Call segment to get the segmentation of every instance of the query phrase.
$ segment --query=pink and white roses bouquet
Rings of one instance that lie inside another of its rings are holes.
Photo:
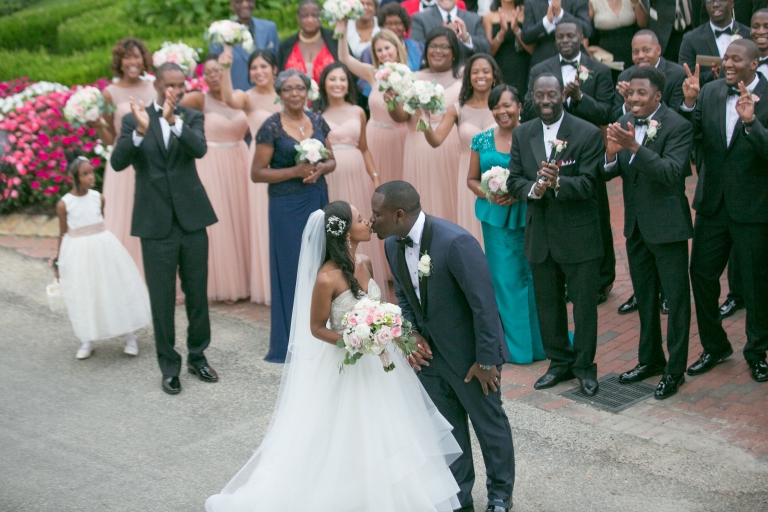
[[[323,10],[322,14],[324,19],[332,26],[338,21],[346,19],[350,19],[355,20],[361,18],[364,13],[364,8],[360,0],[326,0],[323,4]],[[343,35],[335,33],[333,39],[340,39]]]
[[[70,96],[65,105],[63,113],[67,121],[75,128],[85,126],[89,123],[94,123],[98,121],[104,113],[110,113],[114,111],[115,107],[107,102],[98,88],[92,86],[76,87],[75,93]]]
[[[395,109],[398,101],[402,101],[404,91],[409,88],[415,80],[415,75],[407,65],[394,62],[382,63],[375,73],[375,78],[377,82],[378,90],[383,92],[392,89],[397,95],[396,99],[387,102],[386,106],[387,110],[391,111]]]
[[[412,328],[411,324],[402,317],[401,309],[396,305],[367,298],[363,298],[357,302],[353,309],[344,315],[342,322],[344,327],[342,340],[338,340],[337,345],[347,351],[344,359],[339,368],[341,373],[345,365],[353,365],[365,354],[377,355],[381,359],[384,371],[388,372],[394,370],[395,366],[387,350],[387,346],[393,343],[406,355],[416,351],[416,339],[410,335]]]
[[[493,198],[505,195],[508,193],[507,184],[507,180],[509,176],[509,169],[498,166],[494,166],[482,174],[479,189],[486,194],[487,201],[492,202]]]
[[[311,164],[315,164],[329,157],[331,152],[319,140],[312,138],[303,140],[294,146],[297,152],[295,159],[296,165],[305,160]]]
[[[181,41],[176,43],[164,42],[159,50],[154,53],[152,58],[155,69],[166,63],[174,63],[180,66],[187,76],[193,76],[198,60],[198,52],[193,49],[189,46]]]
[[[255,49],[252,35],[247,27],[235,21],[227,20],[214,21],[206,31],[204,35],[206,42],[221,46],[235,46],[239,44],[246,52],[250,53]]]
[[[410,86],[404,90],[403,97],[403,110],[410,114],[414,114],[419,109],[430,114],[444,114],[446,111],[446,102],[444,92],[444,88],[439,84],[432,82],[421,80],[415,80]],[[416,126],[417,131],[426,131],[429,127],[424,119],[420,118]]]

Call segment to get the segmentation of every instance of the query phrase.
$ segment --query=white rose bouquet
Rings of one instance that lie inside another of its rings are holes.
[[[446,103],[443,86],[435,83],[422,80],[416,80],[403,92],[403,110],[409,114],[413,114],[420,109],[432,114],[444,114],[446,111]],[[419,119],[417,126],[417,131],[426,131],[428,126],[424,119]]]
[[[318,140],[313,138],[305,139],[294,146],[297,152],[295,160],[297,164],[305,160],[312,164],[315,164],[329,157],[331,152]]]
[[[326,0],[323,4],[323,10],[322,14],[324,19],[332,26],[338,21],[346,19],[351,19],[353,20],[361,18],[364,13],[364,8],[360,0]],[[334,33],[334,39],[340,39],[343,35]]]
[[[307,97],[310,102],[316,101],[319,97],[319,87],[317,83],[314,79],[311,79],[311,84],[309,92],[308,90],[308,95]]]
[[[401,309],[396,305],[366,298],[362,298],[343,318],[343,338],[336,344],[347,351],[344,360],[340,364],[339,369],[340,373],[348,365],[353,365],[365,354],[379,355],[385,372],[393,370],[395,366],[387,350],[387,346],[393,342],[406,356],[416,351],[416,339],[410,335],[412,328],[411,324],[402,317]]]
[[[410,87],[415,80],[415,75],[407,65],[391,62],[389,63],[384,63],[379,67],[375,73],[375,77],[378,86],[378,90],[383,92],[391,89],[397,94],[397,98],[391,101],[387,102],[386,108],[390,111],[394,110],[398,101],[402,101],[405,90]]]
[[[193,49],[189,46],[181,41],[177,43],[164,42],[159,50],[154,53],[152,58],[155,69],[166,63],[174,63],[180,66],[188,77],[193,75],[198,61],[198,52]]]
[[[486,194],[487,201],[492,202],[493,197],[502,196],[508,194],[507,185],[507,180],[509,176],[509,169],[498,166],[494,166],[489,170],[483,173],[482,174],[479,189]]]
[[[104,113],[110,113],[114,111],[115,107],[107,102],[98,88],[90,86],[80,86],[72,96],[68,99],[63,112],[66,119],[73,127],[77,128],[98,121]]]
[[[222,46],[226,45],[231,46],[241,45],[246,52],[250,53],[255,49],[253,39],[249,29],[245,26],[235,21],[226,20],[214,21],[206,31],[204,35],[206,42]]]

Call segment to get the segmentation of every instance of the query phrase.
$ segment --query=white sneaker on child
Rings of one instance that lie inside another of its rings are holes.
[[[92,346],[90,342],[84,342],[78,351],[77,350],[76,358],[80,360],[89,358],[93,354],[93,350]]]
[[[125,340],[126,344],[125,343],[124,353],[131,356],[138,356],[138,350],[137,341],[133,333],[130,333],[125,336]]]

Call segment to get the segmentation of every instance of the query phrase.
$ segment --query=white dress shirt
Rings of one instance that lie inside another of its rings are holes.
[[[768,63],[763,63],[758,66],[757,71],[761,73],[766,77],[768,78]],[[761,60],[765,58],[767,57],[761,57]]]
[[[560,13],[556,16],[553,17],[553,21],[551,23],[545,15],[542,21],[544,27],[548,35],[555,30],[556,26],[562,19],[565,12],[561,5]],[[548,0],[548,5],[551,5],[552,0]]]
[[[421,300],[420,295],[418,271],[418,263],[420,256],[421,241],[426,218],[425,213],[421,211],[415,223],[407,235],[413,242],[413,247],[405,246],[405,257],[412,284],[419,301]]]
[[[564,111],[557,121],[549,125],[545,124],[542,120],[544,146],[547,153],[547,160],[551,159],[554,154],[553,151],[553,147],[552,143],[556,139],[559,129],[564,117]],[[535,195],[534,190],[536,184],[535,182],[529,193],[529,197],[533,199],[541,199],[541,196]],[[554,194],[558,194],[556,190]]]
[[[451,11],[445,11],[438,3],[438,9],[442,17],[444,23],[449,23],[448,18],[450,14],[450,23],[454,22],[458,17],[458,9],[455,5]],[[472,44],[471,34],[467,33],[468,39],[466,43],[459,37],[459,42],[468,48],[473,48],[473,42]]]
[[[574,67],[569,64],[567,65],[561,65],[561,73],[563,81],[563,84],[566,84],[578,81],[578,70]],[[574,59],[567,59],[560,55],[559,56],[559,62],[566,60],[578,61],[580,66],[581,53],[579,52]]]
[[[159,119],[162,131],[165,148],[168,148],[171,131],[178,137],[180,138],[183,126],[183,121],[181,116],[177,116],[176,122],[172,128],[167,121],[162,115],[163,107],[158,104],[156,100],[153,102],[153,106],[160,115]],[[140,146],[145,137],[137,135],[136,130],[133,131],[133,142],[136,147]]]
[[[642,146],[645,135],[647,131],[648,126],[647,125],[635,125],[635,129],[634,136],[636,142]],[[608,163],[606,154],[605,166],[605,170],[608,171],[612,169],[616,165],[618,158],[616,157],[613,162]],[[646,118],[647,121],[649,121],[655,116],[659,109],[661,104],[657,108],[651,115]],[[633,153],[630,158],[629,163],[631,164],[636,154],[637,153]]]
[[[720,58],[723,58],[725,52],[730,44],[732,35],[726,34],[721,34],[715,38]],[[725,29],[729,27],[722,27],[722,29],[717,27],[710,21],[710,26],[713,32],[713,36],[716,32],[714,31]],[[734,25],[733,19],[729,26],[733,31]]]

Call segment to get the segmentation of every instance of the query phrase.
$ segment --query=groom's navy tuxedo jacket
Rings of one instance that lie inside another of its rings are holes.
[[[429,342],[432,349],[443,357],[454,372],[463,378],[475,362],[484,365],[500,365],[510,359],[499,314],[489,268],[484,254],[477,240],[464,229],[448,221],[427,215],[421,241],[420,255],[427,253],[431,258],[433,267],[429,276],[420,277],[419,284],[421,302],[417,296],[411,281],[405,259],[404,249],[398,245],[396,237],[390,237],[385,242],[386,255],[394,278],[395,292],[404,315]]]

